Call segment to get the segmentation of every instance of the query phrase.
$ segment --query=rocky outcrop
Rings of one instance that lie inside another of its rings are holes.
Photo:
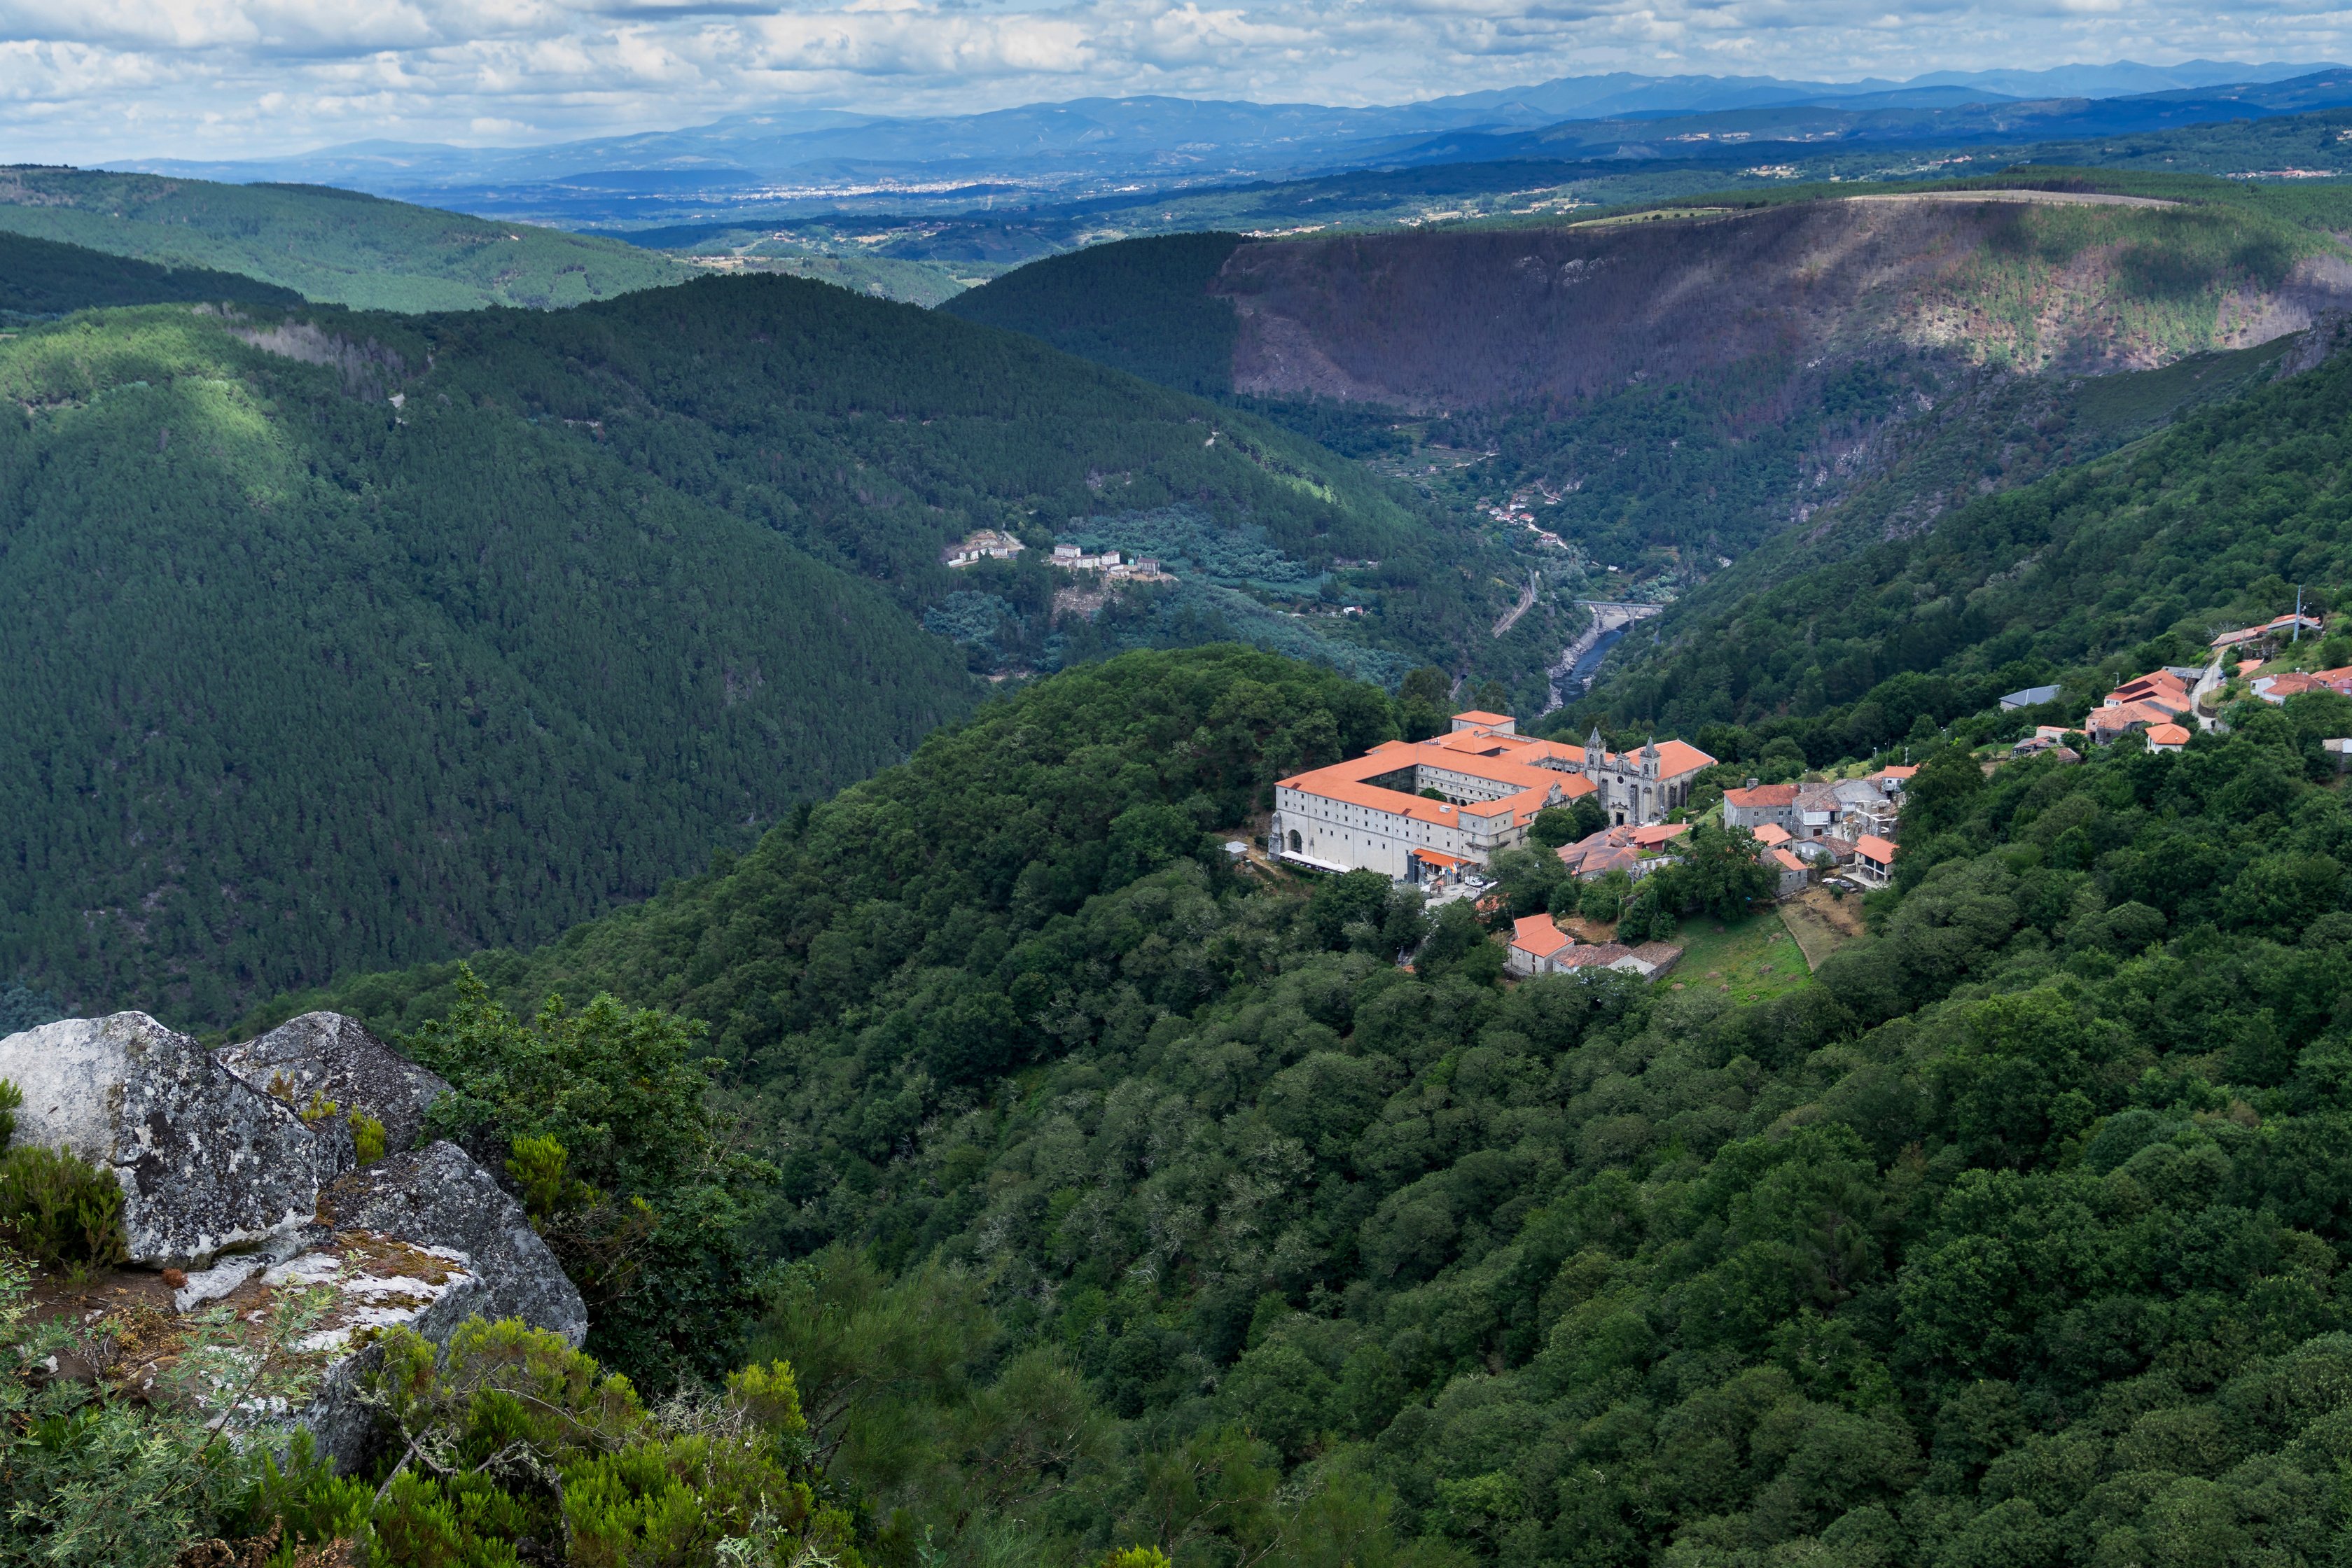
[[[262,1322],[272,1301],[291,1291],[327,1291],[328,1308],[299,1348],[320,1359],[322,1375],[314,1401],[293,1416],[346,1469],[363,1460],[377,1432],[374,1415],[357,1393],[376,1355],[372,1332],[402,1325],[440,1344],[470,1317],[514,1318],[579,1345],[588,1330],[585,1304],[519,1204],[468,1153],[446,1140],[355,1169],[350,1113],[361,1110],[384,1123],[389,1142],[415,1138],[445,1082],[396,1056],[352,1019],[318,1012],[215,1055],[142,1013],[43,1025],[0,1040],[0,1074],[23,1091],[16,1138],[67,1150],[113,1174],[123,1188],[131,1260],[163,1276],[132,1270],[115,1277],[167,1294],[173,1313],[221,1312],[229,1322]],[[256,1433],[286,1431],[284,1406],[249,1412]],[[128,1286],[99,1293],[101,1303],[143,1293]]]
[[[321,1208],[337,1228],[362,1228],[400,1238],[420,1247],[446,1249],[462,1255],[488,1288],[482,1312],[493,1318],[511,1317],[559,1333],[577,1347],[588,1329],[584,1302],[520,1207],[474,1159],[451,1142],[438,1141],[421,1151],[396,1155],[351,1173],[329,1186]]]
[[[303,1107],[320,1101],[334,1103],[345,1117],[360,1112],[379,1121],[385,1128],[387,1151],[406,1150],[415,1143],[430,1105],[450,1087],[443,1079],[393,1051],[355,1019],[321,1010],[302,1015],[250,1041],[221,1048],[215,1058],[249,1086]]]
[[[345,1160],[288,1105],[252,1089],[225,1070],[196,1042],[140,1012],[123,1012],[102,1019],[61,1020],[0,1040],[0,1074],[22,1091],[16,1137],[20,1143],[58,1147],[114,1174],[125,1192],[125,1226],[132,1260],[152,1266],[184,1266],[290,1234],[312,1219],[320,1188]]]
[[[372,1333],[403,1326],[436,1345],[446,1344],[461,1323],[477,1315],[498,1316],[488,1286],[464,1254],[444,1248],[421,1248],[398,1239],[362,1230],[336,1232],[325,1244],[267,1270],[260,1283],[270,1291],[326,1289],[332,1303],[300,1349],[334,1356],[295,1423],[311,1431],[317,1450],[347,1472],[362,1466],[379,1441],[378,1414],[358,1395],[380,1360]]]

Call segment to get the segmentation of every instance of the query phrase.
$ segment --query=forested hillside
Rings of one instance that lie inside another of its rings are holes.
[[[500,304],[551,308],[682,281],[694,274],[676,259],[611,239],[470,217],[325,186],[237,185],[146,175],[19,165],[0,167],[0,229],[175,267],[238,273],[317,301],[365,308],[407,311],[465,309]]]
[[[0,972],[75,1009],[138,1002],[177,1019],[222,1022],[254,996],[488,944],[536,942],[699,864],[714,845],[744,842],[791,807],[886,766],[974,697],[970,674],[1048,670],[1118,649],[1249,637],[1389,683],[1476,637],[1489,666],[1537,668],[1564,636],[1549,611],[1503,640],[1485,629],[1517,585],[1475,538],[1451,539],[1354,465],[1250,415],[1193,401],[1003,333],[797,279],[712,279],[563,312],[498,310],[409,317],[201,307],[89,315],[0,341],[13,456],[0,475],[0,639],[25,674],[25,698],[0,715],[0,813],[18,847],[0,865]],[[1100,534],[1169,558],[1183,580],[1085,603],[1041,560],[1054,539]],[[1025,535],[1025,558],[950,572],[940,549],[979,527]]]
[[[1110,243],[1032,263],[948,302],[942,308],[963,319],[1037,336],[1065,350],[1197,395],[1214,396],[1232,392],[1235,319],[1231,302],[1210,289],[1242,237],[1212,232]]]
[[[165,1016],[218,1019],[249,996],[368,964],[549,936],[700,862],[717,842],[900,758],[928,728],[970,704],[960,658],[916,628],[878,588],[806,555],[775,532],[655,482],[591,444],[428,382],[390,403],[423,355],[311,332],[270,337],[184,308],[154,308],[36,329],[0,347],[10,413],[0,428],[0,650],[13,678],[0,715],[0,967],[80,1010],[136,1003]]]
[[[289,305],[302,303],[299,294],[245,276],[199,267],[171,267],[10,233],[0,233],[0,320],[55,316],[87,308],[129,305],[201,301]]]
[[[1731,580],[1667,613],[1654,650],[1636,650],[1596,692],[1583,713],[1686,731],[1717,721],[1791,737],[1817,761],[1868,750],[1906,735],[1921,714],[1940,724],[1974,711],[1997,693],[2063,676],[2085,701],[2104,672],[2196,659],[2215,631],[2278,614],[2300,589],[2322,610],[2339,603],[2351,566],[2341,535],[2347,482],[2347,421],[2352,414],[2352,360],[2339,351],[2321,366],[2186,415],[2172,428],[2105,459],[1962,506],[1926,531],[1879,538],[1834,562],[1744,591]],[[2308,352],[2342,347],[2332,330]]]
[[[1156,1544],[1178,1563],[2048,1564],[2332,1561],[2346,1531],[2334,1490],[2352,1347],[2336,1283],[2352,1237],[2352,1114],[2341,1092],[2352,817],[2316,743],[2352,722],[2332,694],[2242,708],[2178,758],[2127,748],[1981,770],[1958,751],[1934,754],[1915,784],[1896,892],[1873,899],[1871,936],[1771,1002],[1740,1006],[1704,972],[1498,983],[1500,951],[1456,904],[1435,924],[1375,877],[1299,883],[1229,871],[1213,843],[1270,779],[1387,732],[1381,695],[1257,653],[1138,654],[1057,677],[927,743],[913,760],[772,831],[756,852],[530,956],[485,956],[479,973],[515,1000],[604,988],[708,1021],[746,1138],[780,1167],[761,1245],[803,1262],[752,1343],[841,1375],[896,1356],[901,1372],[846,1399],[826,1479],[860,1504],[871,1561],[1096,1563],[1111,1545]],[[481,1009],[450,967],[342,987],[335,999],[392,1026]],[[1534,860],[1506,878],[1515,901],[1546,897]],[[1023,1457],[1003,1486],[978,1486],[997,1451]]]

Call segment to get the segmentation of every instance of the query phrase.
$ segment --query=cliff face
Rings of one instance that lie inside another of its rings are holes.
[[[2012,369],[2089,373],[2154,367],[2206,349],[2251,346],[2308,327],[2320,314],[2352,307],[2352,265],[2319,244],[2254,227],[2235,214],[2128,198],[2021,192],[1985,196],[1864,197],[1748,211],[1548,228],[1447,231],[1241,246],[1211,285],[1235,308],[1234,390],[1251,393],[1380,402],[1425,411],[1585,395],[1645,380],[1688,381],[1734,364],[1779,361],[1791,379],[1824,361],[1905,347]]]

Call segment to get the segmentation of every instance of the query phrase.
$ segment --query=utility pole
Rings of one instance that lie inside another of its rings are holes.
[[[2290,643],[2299,643],[2300,623],[2303,617],[2303,586],[2298,583],[2294,626]]]

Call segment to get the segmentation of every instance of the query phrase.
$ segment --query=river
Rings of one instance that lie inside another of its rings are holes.
[[[1576,660],[1569,673],[1567,683],[1580,691],[1588,689],[1593,676],[1612,648],[1624,636],[1629,627],[1619,627],[1604,632],[1593,645]]]
[[[1632,625],[1660,612],[1662,605],[1581,601],[1593,616],[1586,630],[1562,652],[1561,659],[1548,671],[1551,678],[1550,698],[1546,712],[1553,711],[1583,695],[1606,656]]]

